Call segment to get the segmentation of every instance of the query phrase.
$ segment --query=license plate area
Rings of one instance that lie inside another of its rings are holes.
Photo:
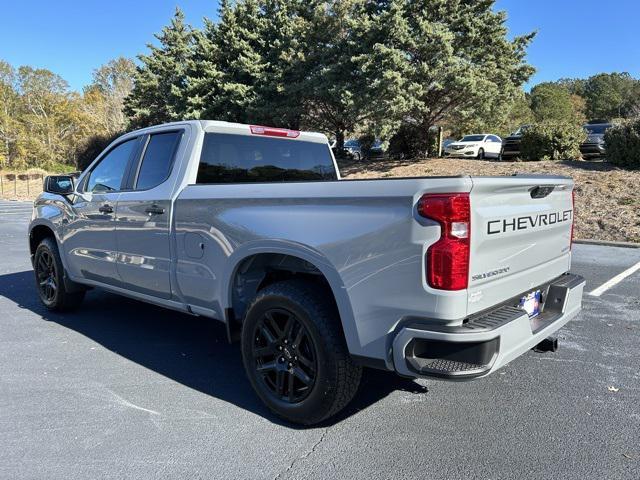
[[[521,298],[519,306],[527,313],[530,319],[535,317],[540,314],[541,304],[542,304],[541,299],[542,297],[540,289],[529,293]]]

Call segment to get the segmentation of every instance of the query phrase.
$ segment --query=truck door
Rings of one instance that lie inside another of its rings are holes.
[[[135,137],[119,143],[106,152],[98,162],[84,178],[78,189],[78,194],[73,200],[73,214],[65,226],[63,247],[67,259],[70,272],[73,276],[116,286],[120,285],[116,264],[117,252],[115,228],[115,215],[118,198],[124,185],[127,174],[137,150],[139,138]]]
[[[169,178],[179,144],[184,134],[184,130],[180,129],[149,134],[144,136],[142,143],[142,151],[139,162],[131,170],[128,189],[122,192],[118,200],[116,219],[116,233],[118,252],[117,268],[124,288],[156,297],[168,299],[171,295],[170,267],[171,263],[170,223],[172,206],[171,199],[173,183]]]

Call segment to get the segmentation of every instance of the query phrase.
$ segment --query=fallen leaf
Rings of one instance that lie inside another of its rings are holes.
[[[613,392],[618,392],[619,390],[620,389],[613,386],[609,386],[608,389],[608,391]]]

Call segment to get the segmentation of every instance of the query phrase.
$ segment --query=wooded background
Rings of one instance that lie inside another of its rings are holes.
[[[604,73],[585,79],[566,79],[536,85],[527,93],[522,89],[536,69],[526,61],[526,51],[535,33],[508,39],[504,12],[494,11],[494,0],[344,0],[324,1],[280,0],[221,1],[218,23],[206,20],[201,30],[188,25],[179,9],[136,62],[120,57],[95,70],[92,82],[80,92],[71,91],[63,78],[51,71],[31,66],[13,66],[0,60],[0,171],[39,168],[49,171],[73,170],[89,163],[111,139],[126,130],[181,119],[211,119],[322,131],[339,142],[355,137],[379,138],[411,155],[427,152],[429,127],[439,124],[450,135],[483,132],[505,135],[522,124],[536,122],[558,122],[579,125],[590,119],[626,119],[640,115],[640,81],[625,73]]]

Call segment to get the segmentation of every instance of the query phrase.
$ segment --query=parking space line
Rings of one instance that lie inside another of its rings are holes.
[[[601,296],[605,292],[619,283],[640,269],[640,261],[638,263],[629,268],[611,279],[589,293],[589,295],[597,297]]]

